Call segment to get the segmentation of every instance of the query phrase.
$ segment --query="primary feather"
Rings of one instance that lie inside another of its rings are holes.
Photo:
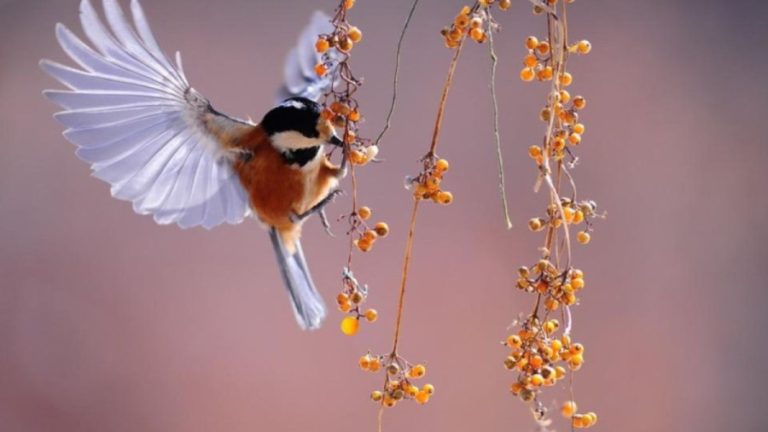
[[[116,0],[103,0],[103,6],[108,26],[99,17],[89,0],[82,0],[80,10],[82,27],[94,50],[61,24],[56,27],[57,38],[63,50],[80,68],[73,68],[46,60],[40,62],[43,69],[70,89],[50,90],[43,93],[65,110],[56,114],[56,119],[66,126],[65,137],[78,146],[77,155],[91,165],[95,176],[111,184],[112,195],[120,199],[132,201],[134,210],[141,214],[151,214],[159,224],[175,223],[184,228],[202,226],[209,229],[222,223],[239,224],[250,212],[248,197],[233,170],[227,150],[229,141],[250,132],[255,125],[216,112],[204,97],[191,88],[183,72],[179,54],[175,66],[163,53],[155,39],[138,0],[131,1],[132,27]]]

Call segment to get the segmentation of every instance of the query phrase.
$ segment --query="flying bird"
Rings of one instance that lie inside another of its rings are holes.
[[[44,90],[44,95],[64,109],[53,116],[66,127],[63,136],[77,146],[76,155],[91,166],[94,176],[110,184],[112,197],[132,202],[135,213],[152,216],[158,224],[177,224],[181,229],[199,226],[210,229],[224,223],[238,224],[253,216],[267,226],[283,280],[289,294],[298,324],[304,329],[318,329],[325,315],[325,305],[313,282],[300,243],[302,224],[309,216],[322,211],[338,191],[338,182],[346,175],[345,161],[335,166],[323,150],[326,144],[342,146],[332,125],[321,115],[322,107],[316,102],[332,85],[334,70],[321,79],[313,71],[320,58],[313,46],[318,35],[334,30],[327,16],[317,11],[302,33],[298,44],[286,57],[284,83],[278,92],[281,101],[257,123],[233,118],[216,110],[208,100],[188,83],[179,52],[174,61],[165,55],[155,38],[139,1],[131,0],[132,26],[116,0],[102,0],[106,25],[89,0],[82,0],[80,7],[81,25],[91,47],[60,23],[56,27],[56,37],[63,50],[78,66],[71,67],[43,59],[40,66],[68,90]]]

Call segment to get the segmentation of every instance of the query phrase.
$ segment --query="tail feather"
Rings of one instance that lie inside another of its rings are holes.
[[[296,240],[293,248],[295,252],[291,253],[284,243],[281,234],[273,227],[270,231],[270,236],[277,258],[283,280],[291,299],[297,322],[302,329],[311,330],[319,328],[326,314],[325,306],[321,296],[316,290],[307,266],[300,243]]]

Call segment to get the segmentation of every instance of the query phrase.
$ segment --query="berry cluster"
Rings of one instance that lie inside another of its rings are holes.
[[[357,99],[353,96],[363,83],[353,75],[349,62],[353,47],[362,40],[362,33],[359,28],[350,25],[347,19],[347,13],[355,4],[355,0],[341,0],[331,21],[334,28],[331,33],[319,35],[315,45],[316,51],[322,54],[321,62],[316,65],[316,74],[323,76],[333,69],[333,82],[328,91],[324,96],[324,109],[322,115],[336,127],[343,129],[344,157],[351,166],[350,170],[352,181],[352,210],[346,217],[349,223],[350,245],[347,266],[343,269],[342,289],[337,298],[338,308],[347,315],[342,319],[340,327],[343,333],[350,336],[357,333],[361,317],[370,322],[376,321],[378,315],[375,309],[362,310],[361,305],[366,300],[368,293],[367,285],[360,284],[352,273],[352,256],[355,248],[363,252],[370,251],[375,241],[389,234],[389,227],[385,222],[378,222],[372,229],[366,222],[372,215],[369,207],[358,207],[357,198],[357,181],[354,167],[365,165],[376,158],[380,149],[369,140],[359,137],[358,126],[363,119]]]
[[[382,370],[386,372],[383,390],[376,390],[371,393],[371,399],[385,407],[393,407],[401,400],[413,400],[420,404],[426,404],[435,390],[434,386],[430,384],[425,384],[420,388],[414,383],[426,375],[426,367],[422,364],[411,364],[397,355],[375,356],[369,353],[359,358],[359,366],[363,371],[376,372]]]
[[[407,177],[407,187],[413,191],[414,199],[419,200],[431,199],[433,202],[445,205],[450,205],[453,201],[453,193],[441,190],[440,185],[443,179],[444,174],[449,168],[449,162],[444,159],[436,159],[432,155],[424,158],[424,168],[420,174],[414,177]]]
[[[560,228],[564,223],[568,225],[576,225],[585,224],[585,228],[577,233],[576,238],[580,244],[585,245],[591,241],[591,234],[594,218],[603,217],[603,215],[597,213],[597,206],[596,202],[591,200],[576,202],[570,198],[566,197],[561,197],[559,206],[554,203],[547,207],[547,217],[536,217],[529,220],[528,225],[529,229],[534,232],[538,232],[550,227],[554,229]],[[535,159],[541,157],[541,149],[537,146],[532,146],[529,150],[529,154]]]
[[[588,54],[593,47],[586,39],[573,44],[568,44],[566,5],[574,0],[539,0],[534,5],[533,14],[546,14],[548,31],[545,39],[530,35],[524,42],[527,53],[524,58],[520,78],[527,82],[536,80],[550,83],[546,104],[539,114],[540,119],[546,123],[546,133],[542,145],[531,145],[527,153],[536,163],[539,175],[538,187],[544,182],[549,189],[546,216],[529,219],[528,226],[532,232],[544,232],[544,243],[540,260],[531,267],[520,267],[516,287],[537,297],[532,313],[520,321],[518,332],[508,337],[504,344],[512,350],[504,362],[506,369],[518,371],[517,379],[511,386],[512,393],[531,405],[536,419],[543,422],[547,410],[539,398],[543,388],[553,386],[565,377],[568,371],[578,371],[584,363],[584,346],[571,341],[571,307],[579,303],[579,294],[585,285],[583,272],[571,266],[571,227],[584,224],[585,228],[576,233],[576,240],[581,244],[590,243],[594,218],[603,216],[598,214],[595,201],[577,199],[575,182],[570,172],[576,165],[575,148],[582,143],[585,127],[579,118],[586,105],[584,96],[573,96],[565,89],[573,85],[574,77],[566,69],[569,54]],[[560,410],[574,428],[585,428],[594,425],[598,419],[595,413],[578,414],[575,401],[567,401]],[[566,322],[565,328],[560,332],[560,321],[550,317],[557,312]],[[569,186],[569,196],[565,196],[565,186]]]
[[[483,43],[488,40],[490,31],[495,31],[497,26],[490,13],[490,8],[496,3],[501,10],[507,10],[511,5],[511,0],[477,0],[473,6],[464,6],[456,17],[451,25],[443,28],[441,31],[446,47],[451,48],[457,48],[467,35],[478,43]]]

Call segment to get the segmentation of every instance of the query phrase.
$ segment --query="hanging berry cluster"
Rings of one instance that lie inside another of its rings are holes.
[[[504,362],[506,368],[518,374],[511,387],[511,392],[530,405],[536,420],[544,423],[547,419],[547,408],[540,398],[542,390],[564,379],[569,371],[574,372],[580,369],[584,362],[584,346],[571,340],[571,307],[578,304],[580,292],[585,288],[584,272],[571,266],[571,226],[585,225],[575,236],[580,244],[589,244],[594,219],[600,216],[595,201],[578,199],[574,180],[570,172],[576,165],[575,149],[582,143],[585,127],[580,121],[581,112],[586,106],[586,99],[581,96],[572,97],[567,89],[575,79],[567,70],[567,61],[570,54],[589,54],[592,45],[585,40],[569,45],[566,6],[575,0],[532,0],[534,14],[546,16],[548,30],[545,39],[529,36],[525,42],[526,53],[519,77],[524,81],[551,82],[546,104],[538,116],[547,126],[542,145],[533,145],[528,150],[529,156],[535,161],[539,175],[536,190],[543,183],[547,185],[549,202],[544,216],[533,218],[527,223],[531,231],[545,233],[540,260],[530,267],[520,267],[516,287],[537,297],[532,312],[514,324],[519,328],[503,342],[511,351]],[[578,413],[575,401],[569,400],[562,405],[561,414],[570,420],[571,428],[586,428],[595,424],[598,418],[594,412]],[[572,374],[568,386],[573,400]],[[566,323],[563,329],[556,317]]]
[[[375,241],[388,235],[390,227],[384,222],[379,222],[371,227],[368,222],[372,214],[371,208],[358,205],[355,167],[362,166],[375,159],[379,148],[368,139],[362,138],[358,135],[359,123],[363,118],[354,95],[363,83],[353,75],[349,62],[354,46],[362,41],[363,36],[360,29],[349,24],[347,17],[348,11],[355,6],[355,0],[341,0],[331,21],[334,28],[331,33],[319,35],[315,45],[317,52],[322,54],[321,60],[315,67],[316,75],[323,76],[334,70],[332,85],[323,98],[323,116],[338,128],[343,129],[344,163],[348,164],[352,182],[352,210],[346,217],[349,224],[348,233],[350,241],[348,261],[342,276],[342,289],[337,297],[338,309],[347,315],[342,319],[340,327],[344,334],[351,336],[357,333],[361,319],[371,322],[377,320],[378,314],[374,309],[363,310],[362,306],[368,295],[367,285],[361,284],[355,277],[352,271],[352,260],[354,249],[364,252],[370,251]]]

